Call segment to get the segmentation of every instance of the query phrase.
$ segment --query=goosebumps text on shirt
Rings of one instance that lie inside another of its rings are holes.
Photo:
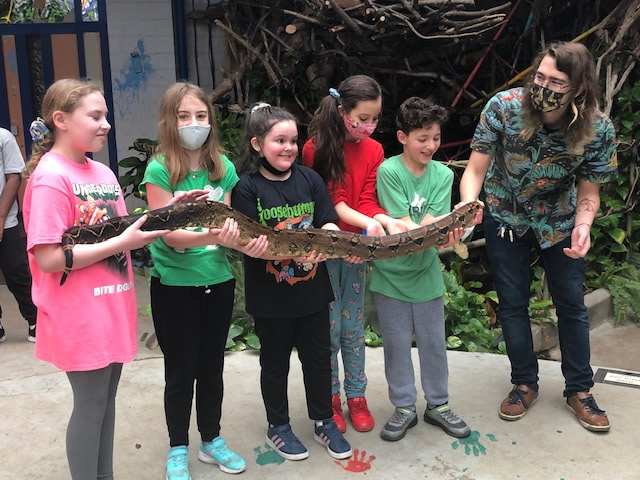
[[[276,206],[264,209],[262,208],[260,198],[257,198],[257,210],[260,223],[267,225],[267,220],[271,220],[271,224],[274,230],[297,229],[306,229],[312,227],[313,215],[315,206],[315,202],[304,202],[291,206],[288,203],[282,206]],[[277,283],[286,282],[291,285],[301,281],[307,281],[315,277],[317,270],[317,264],[296,262],[294,258],[284,260],[272,260],[266,262],[266,272],[274,277]],[[278,223],[273,225],[274,221]]]
[[[79,184],[73,183],[72,187],[74,195],[82,201],[76,204],[76,206],[80,213],[74,222],[74,226],[89,226],[104,222],[113,217],[118,216],[115,203],[121,195],[121,190],[119,185],[111,184]],[[125,279],[128,275],[127,266],[127,259],[124,251],[102,260],[109,269],[116,272]],[[106,290],[97,288],[93,295],[99,295],[107,293],[112,293],[115,286],[111,285]],[[121,289],[121,284],[117,286]],[[131,287],[127,284],[128,285],[127,290]]]
[[[305,216],[309,218],[313,218],[315,202],[303,202],[290,207],[288,203],[283,206],[272,207],[264,209],[262,208],[259,196],[257,199],[257,209],[259,222],[267,226],[267,220],[275,220],[280,223],[283,219],[291,219]],[[296,227],[298,228],[309,228],[310,225],[306,226]]]

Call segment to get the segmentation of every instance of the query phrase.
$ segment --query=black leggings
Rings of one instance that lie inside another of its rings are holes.
[[[74,401],[72,414],[68,426],[66,438],[67,454],[72,480],[105,479],[113,479],[113,455],[115,412],[115,398],[123,364],[115,363],[99,370],[66,372],[72,387]]]
[[[188,445],[189,441],[188,431],[192,406],[194,382],[196,382],[196,408],[198,428],[203,442],[209,442],[219,435],[223,393],[223,378],[224,352],[233,308],[235,279],[207,287],[171,286],[162,285],[158,278],[151,277],[151,306],[157,339],[164,356],[165,378],[165,391],[164,398],[166,418],[171,446]]]
[[[287,392],[290,358],[293,347],[297,348],[299,358],[302,364],[303,376],[309,417],[314,420],[324,420],[332,417],[331,400],[331,376],[329,322],[328,308],[307,316],[295,318],[273,318],[255,317],[255,327],[261,343],[260,361],[261,367],[261,387],[268,423],[277,426],[289,423],[289,414]]]

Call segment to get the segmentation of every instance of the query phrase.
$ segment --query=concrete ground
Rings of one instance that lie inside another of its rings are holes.
[[[451,405],[469,424],[474,432],[468,439],[456,440],[422,421],[400,442],[390,443],[380,440],[379,429],[393,411],[387,396],[382,349],[367,349],[368,403],[377,423],[373,432],[357,433],[350,426],[346,436],[358,453],[350,460],[335,462],[313,438],[311,422],[307,418],[300,367],[296,355],[292,357],[290,390],[291,425],[310,452],[309,459],[299,462],[284,461],[265,446],[266,419],[260,393],[258,355],[253,352],[232,353],[226,356],[223,434],[230,446],[246,458],[249,469],[238,478],[253,479],[350,479],[364,476],[369,479],[496,479],[640,479],[637,461],[640,389],[599,383],[592,389],[601,407],[607,410],[613,427],[608,434],[595,434],[582,428],[573,414],[566,409],[562,398],[563,380],[558,362],[540,361],[541,394],[535,406],[518,423],[499,420],[497,407],[510,388],[508,358],[498,355],[449,352]],[[27,327],[5,285],[0,287],[0,301],[8,340],[0,346],[0,479],[40,479],[53,480],[69,478],[65,450],[65,431],[72,405],[71,392],[65,374],[33,357],[33,345],[26,341]],[[162,479],[168,443],[163,408],[163,366],[160,351],[148,349],[145,343],[153,329],[149,317],[140,317],[138,360],[125,366],[118,392],[115,449],[115,475],[120,480]],[[199,438],[194,424],[191,430],[190,466],[193,480],[230,478],[215,467],[199,462],[195,456]],[[629,369],[628,365],[639,365],[640,349],[631,341],[624,350],[626,359],[612,364],[603,363],[618,346],[612,345],[601,355],[594,355],[594,365]],[[639,339],[640,327],[626,326],[625,337]],[[141,304],[148,302],[145,284],[141,280],[138,290]],[[422,397],[417,404],[420,411],[426,406]]]

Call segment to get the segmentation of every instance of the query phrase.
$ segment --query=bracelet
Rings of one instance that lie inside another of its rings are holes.
[[[592,224],[585,222],[581,223],[573,226],[575,227],[573,228],[576,228],[583,225],[587,225],[590,229],[591,225]]]

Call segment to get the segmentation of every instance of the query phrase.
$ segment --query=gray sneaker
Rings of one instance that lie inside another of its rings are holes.
[[[417,417],[416,412],[408,408],[403,408],[397,407],[391,417],[384,426],[381,431],[381,438],[388,441],[397,441],[401,439],[405,436],[407,429],[411,428],[417,425]]]
[[[449,435],[459,438],[467,437],[471,433],[468,425],[453,412],[448,404],[445,404],[432,409],[426,408],[424,415],[424,421],[433,425],[439,426]]]

